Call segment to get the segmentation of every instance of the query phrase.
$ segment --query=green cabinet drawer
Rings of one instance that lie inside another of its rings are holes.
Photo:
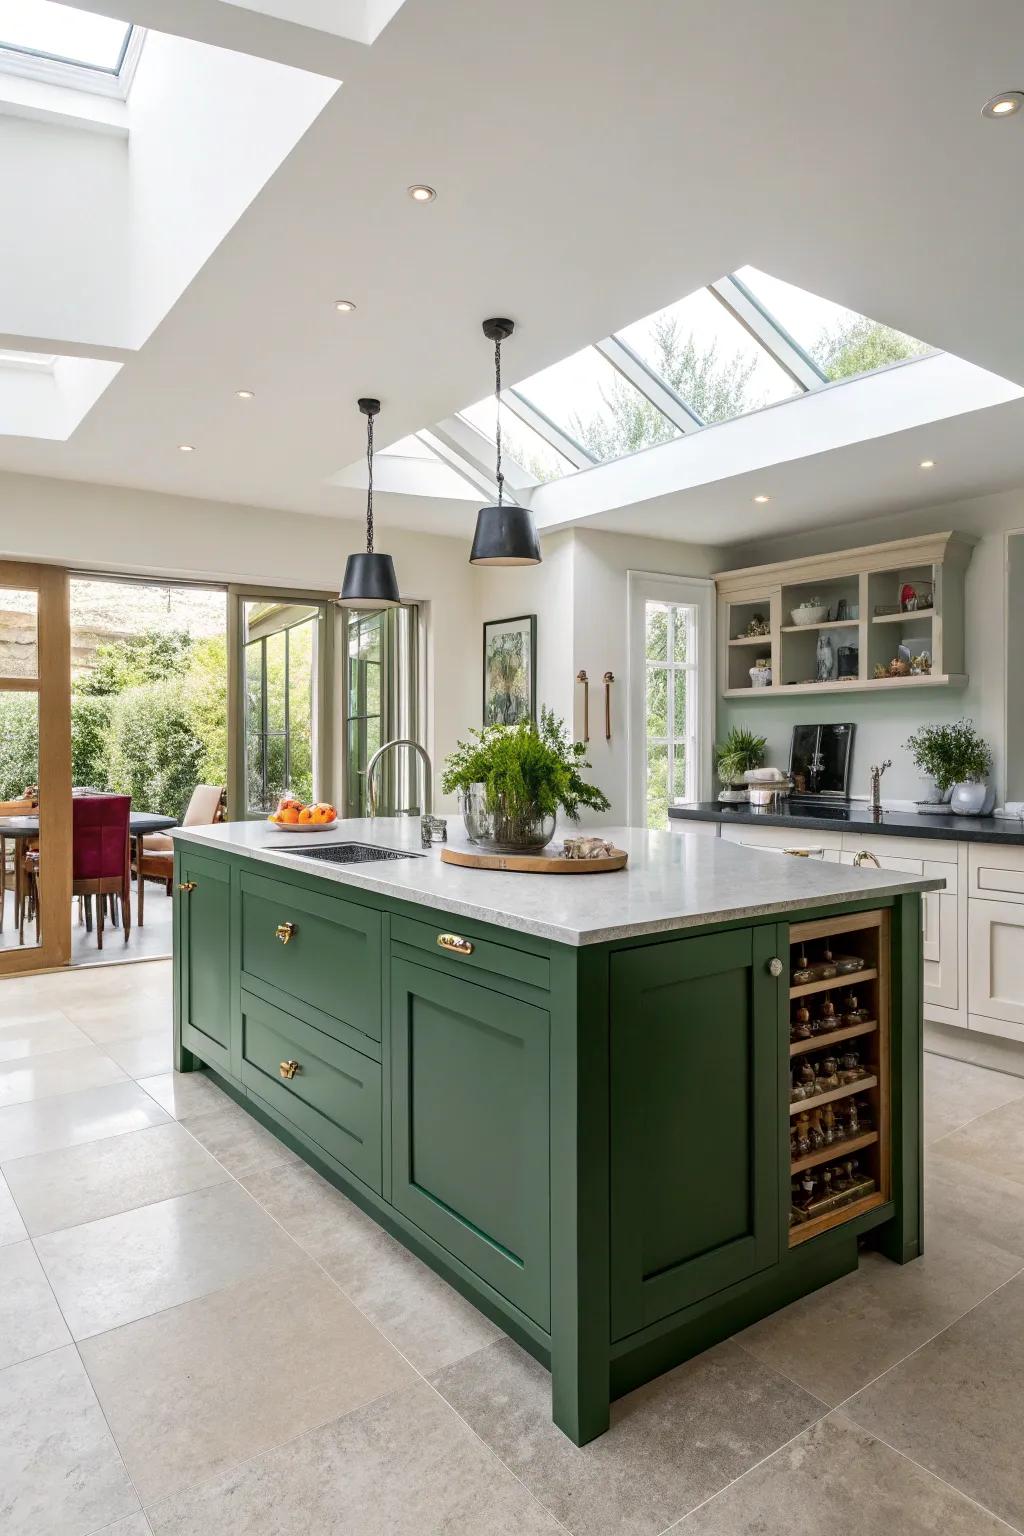
[[[381,1105],[381,1065],[244,990],[242,994],[242,1081],[244,1086],[292,1123],[379,1194],[382,1186]]]
[[[205,1062],[230,1073],[231,1069],[230,934],[231,894],[229,865],[194,854],[187,845],[179,845],[175,876],[175,912],[178,1009],[181,1044]]]
[[[785,933],[770,925],[626,950],[611,957],[611,1277],[613,1338],[621,1338],[775,1264],[780,1254],[780,1151],[786,1114],[780,1076],[782,1055],[788,1068],[787,990],[768,971],[772,956],[786,954]]]
[[[240,883],[242,973],[272,987],[286,997],[301,1000],[325,1017],[317,1023],[328,1030],[332,1019],[378,1041],[381,1035],[381,913],[338,897],[243,871]]]
[[[405,944],[425,952],[433,958],[445,958],[455,971],[463,969],[468,973],[478,972],[482,981],[486,983],[488,973],[546,990],[550,987],[550,966],[547,956],[462,932],[457,916],[449,922],[425,923],[403,917],[394,917],[391,926],[392,942]]]
[[[549,1148],[549,1015],[546,1011],[457,976],[396,957],[391,962],[392,1135],[392,1204],[542,1328],[550,1327]]]

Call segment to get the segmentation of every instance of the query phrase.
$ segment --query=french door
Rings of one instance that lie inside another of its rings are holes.
[[[66,965],[71,955],[71,766],[69,609],[67,572],[56,567],[0,561],[0,604],[7,620],[0,656],[0,894],[3,898],[0,932],[0,976]]]

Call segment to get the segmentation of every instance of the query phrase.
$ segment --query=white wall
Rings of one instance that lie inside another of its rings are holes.
[[[770,761],[786,766],[792,725],[801,722],[854,720],[857,725],[851,787],[853,795],[867,795],[869,766],[890,757],[894,763],[882,782],[886,798],[916,798],[920,779],[903,744],[919,723],[948,722],[963,715],[972,718],[994,751],[997,794],[1004,798],[1006,781],[1004,690],[1006,681],[1004,568],[1006,532],[1024,528],[1024,487],[994,495],[851,524],[827,534],[808,534],[729,549],[727,567],[732,568],[945,530],[975,535],[979,538],[966,573],[966,688],[824,696],[820,699],[721,700],[719,706],[719,738],[734,724],[744,724],[768,736]],[[1016,656],[1010,660],[1009,683],[1018,690],[1024,685],[1024,658]]]

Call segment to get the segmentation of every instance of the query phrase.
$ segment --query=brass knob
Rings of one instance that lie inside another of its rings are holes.
[[[193,881],[178,882],[178,890],[185,892],[190,892],[196,888],[197,882]]]
[[[782,975],[784,969],[782,960],[778,957],[773,957],[768,963],[768,969],[771,976],[777,978]]]
[[[300,1065],[294,1058],[280,1062],[279,1066],[279,1070],[281,1077],[287,1080],[291,1080],[300,1070]]]
[[[277,937],[283,944],[287,944],[292,938],[296,931],[296,926],[294,922],[287,921],[277,925],[275,932]]]
[[[444,933],[437,936],[437,944],[444,949],[457,954],[468,955],[473,952],[474,946],[472,942],[461,936],[449,933]]]
[[[855,867],[863,867],[869,865],[875,868],[881,869],[880,861],[874,853],[866,850],[862,850],[855,854],[853,862]]]

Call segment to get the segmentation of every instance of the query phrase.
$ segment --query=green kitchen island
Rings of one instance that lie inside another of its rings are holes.
[[[339,823],[327,833],[286,834],[255,821],[175,831],[175,1067],[184,1072],[204,1065],[244,1107],[551,1370],[554,1422],[579,1445],[605,1432],[611,1400],[794,1299],[856,1268],[861,1243],[902,1264],[921,1254],[921,894],[942,882],[758,852],[712,839],[618,829],[607,834],[631,856],[620,873],[546,876],[455,868],[420,846],[418,821],[380,818]],[[389,850],[396,858],[353,863],[343,844]]]

